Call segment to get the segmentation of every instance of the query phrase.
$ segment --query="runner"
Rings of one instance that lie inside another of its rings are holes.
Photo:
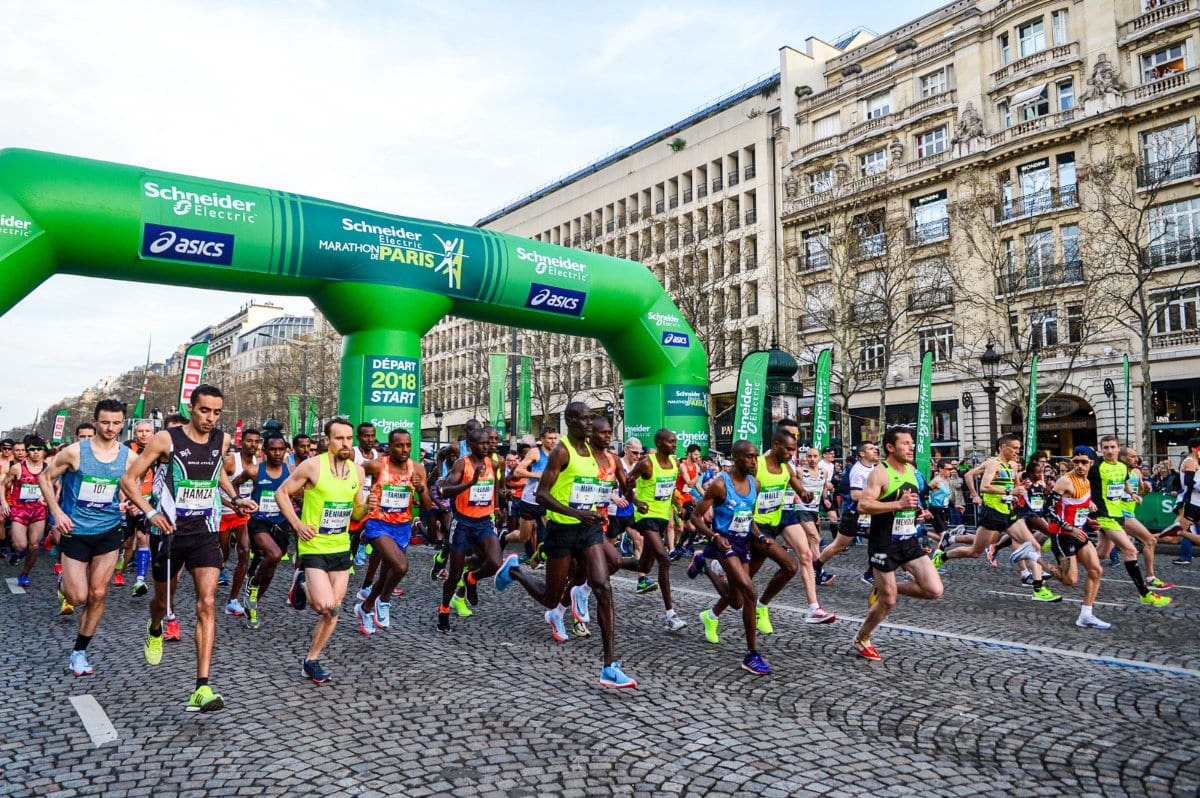
[[[311,437],[305,434],[300,434],[293,437],[291,446],[292,452],[289,454],[286,462],[290,470],[294,470],[298,465],[313,456],[315,448]]]
[[[834,580],[834,575],[825,571],[824,566],[835,556],[848,548],[860,536],[868,533],[870,526],[870,519],[858,512],[858,502],[869,475],[878,463],[879,455],[877,447],[872,442],[861,442],[856,449],[856,460],[847,477],[848,500],[842,509],[836,535],[831,543],[823,549],[813,563],[813,568],[819,584],[827,584]],[[869,563],[862,577],[862,581],[868,584],[874,582]]]
[[[621,554],[628,554],[636,550],[640,556],[641,536],[632,526],[635,509],[633,503],[625,498],[624,494],[614,491],[613,500],[609,506],[608,515],[609,521],[606,531],[606,537],[613,542]],[[630,438],[625,443],[618,465],[623,479],[627,479],[643,456],[644,452],[641,442],[636,438]],[[635,546],[626,551],[625,546],[627,542]]]
[[[572,559],[585,569],[590,590],[581,600],[573,597],[572,604],[578,616],[589,618],[578,606],[592,594],[596,598],[604,662],[599,680],[602,687],[635,688],[637,683],[626,675],[614,655],[615,614],[600,514],[596,510],[597,503],[607,500],[610,487],[602,483],[599,464],[588,440],[592,432],[593,418],[591,409],[584,402],[572,402],[563,410],[568,437],[554,449],[540,478],[537,496],[538,502],[547,508],[545,582],[519,569],[517,555],[510,555],[496,574],[496,588],[503,591],[513,581],[519,582],[534,599],[547,608],[546,617],[553,627],[555,639],[566,640],[561,599]]]
[[[27,588],[30,584],[30,574],[36,562],[46,526],[47,512],[47,503],[43,498],[39,477],[45,467],[46,443],[37,435],[28,435],[22,440],[27,455],[24,461],[14,461],[0,479],[0,519],[10,519],[13,549],[19,559],[25,560],[17,580],[19,586]],[[10,485],[12,502],[6,501],[10,494]]]
[[[1051,549],[1058,561],[1058,567],[1048,566],[1061,583],[1073,587],[1078,581],[1076,558],[1086,571],[1083,603],[1075,625],[1086,628],[1107,629],[1112,625],[1094,616],[1094,606],[1101,583],[1102,571],[1098,554],[1086,531],[1092,504],[1091,486],[1087,477],[1091,462],[1090,458],[1080,454],[1072,457],[1072,469],[1059,478],[1051,488],[1050,499],[1043,508],[1042,516],[1049,522]]]
[[[530,557],[534,554],[545,537],[545,509],[537,503],[537,493],[539,481],[548,461],[550,454],[556,449],[559,439],[558,431],[546,425],[541,429],[537,447],[531,448],[513,471],[513,477],[525,480],[519,499],[519,524],[517,533],[508,535],[506,541],[525,542]]]
[[[376,427],[369,422],[361,422],[356,429],[357,446],[354,450],[354,465],[363,466],[380,458],[378,448]],[[362,538],[362,531],[365,519],[350,522],[351,550],[354,554],[354,565],[360,567],[367,564],[368,553]],[[367,479],[362,485],[363,497],[371,487],[371,480]]]
[[[694,534],[690,522],[690,517],[697,503],[702,495],[700,491],[700,475],[701,447],[697,444],[689,444],[685,458],[680,460],[674,496],[674,508],[675,512],[672,524],[669,528],[669,539],[667,543],[670,560],[677,561],[685,555],[695,553],[691,544]]]
[[[725,579],[709,572],[709,576],[720,597],[712,609],[703,611],[700,615],[710,642],[717,642],[715,623],[717,613],[727,605],[741,610],[747,649],[741,664],[742,668],[757,675],[768,675],[773,671],[757,651],[757,594],[747,566],[752,560],[751,540],[767,550],[775,547],[775,543],[756,528],[753,518],[759,493],[754,474],[761,463],[756,447],[747,440],[738,440],[731,448],[733,463],[731,470],[720,474],[709,485],[693,516],[694,521],[700,533],[709,539],[702,554],[707,559],[722,562]],[[712,529],[704,520],[712,509]]]
[[[868,602],[869,610],[854,640],[854,649],[860,657],[874,661],[883,659],[869,638],[895,606],[900,595],[926,600],[937,600],[943,593],[942,581],[917,539],[917,518],[920,513],[919,487],[913,466],[914,436],[910,428],[894,427],[885,432],[883,443],[886,458],[880,467],[872,471],[858,501],[859,511],[870,517],[869,558],[875,579]],[[898,582],[894,572],[901,567],[913,577],[913,582]]]
[[[1115,435],[1106,435],[1100,438],[1101,459],[1093,465],[1089,472],[1088,477],[1092,490],[1092,503],[1097,509],[1097,518],[1101,537],[1116,547],[1120,554],[1126,570],[1138,593],[1141,603],[1156,607],[1164,607],[1172,603],[1172,599],[1149,591],[1138,563],[1138,551],[1125,530],[1124,500],[1130,495],[1129,466],[1119,458],[1120,445]]]
[[[368,636],[377,629],[390,627],[390,598],[401,579],[407,574],[409,567],[407,551],[412,535],[413,503],[415,498],[422,509],[429,509],[432,505],[426,488],[424,470],[411,459],[412,443],[411,435],[406,429],[394,428],[389,435],[387,456],[368,463],[364,468],[365,475],[374,481],[370,494],[375,507],[366,520],[364,536],[373,549],[373,558],[378,554],[382,568],[373,583],[363,587],[369,592],[355,607],[361,630]]]
[[[220,528],[220,544],[224,563],[228,557],[231,539],[237,543],[237,562],[232,582],[225,578],[225,570],[222,566],[219,584],[230,584],[230,593],[225,608],[225,615],[242,616],[245,610],[238,598],[245,579],[249,563],[250,543],[248,531],[249,516],[234,512],[231,500],[226,499],[222,501]],[[240,453],[230,453],[226,460],[225,471],[231,480],[244,472],[255,468],[259,464],[262,439],[261,433],[255,429],[248,429],[243,432]],[[249,499],[254,488],[254,480],[246,480],[238,485],[239,498]]]
[[[643,537],[641,554],[638,560],[625,559],[621,564],[622,569],[634,571],[640,575],[646,574],[653,563],[657,561],[659,581],[664,605],[664,623],[667,630],[677,631],[685,627],[686,623],[674,610],[671,594],[670,577],[671,562],[664,544],[664,537],[671,519],[671,505],[679,468],[674,452],[677,444],[677,435],[664,427],[655,433],[655,452],[638,463],[630,473],[630,477],[636,480],[636,492],[634,525]]]
[[[287,496],[280,494],[280,488],[292,471],[285,462],[287,447],[285,440],[279,432],[268,432],[263,444],[264,462],[248,466],[232,481],[240,496],[242,486],[248,483],[251,487],[250,499],[257,507],[248,519],[247,532],[254,557],[254,571],[247,581],[244,627],[255,632],[260,629],[259,604],[263,595],[272,582],[277,566],[290,546],[290,526],[280,508],[280,503],[291,504]]]
[[[298,515],[290,502],[277,502],[280,511],[298,537],[298,568],[291,592],[292,606],[299,610],[309,605],[319,616],[307,654],[302,660],[301,675],[320,685],[331,678],[318,659],[334,632],[348,585],[351,554],[350,521],[363,519],[378,506],[376,496],[365,499],[361,487],[364,482],[363,468],[354,462],[354,428],[345,419],[333,418],[325,424],[324,435],[328,448],[326,453],[304,461],[291,472],[277,492],[290,496],[303,492],[302,515]]]
[[[60,589],[67,603],[80,608],[77,636],[69,665],[76,677],[94,673],[87,657],[87,648],[98,627],[104,611],[107,588],[110,582],[123,538],[118,483],[129,459],[129,449],[120,445],[118,436],[124,424],[124,406],[114,398],[97,402],[93,415],[97,437],[73,443],[57,455],[52,464],[40,470],[38,481],[42,498],[55,520],[62,566]],[[55,497],[55,482],[62,477],[62,506]]]
[[[124,586],[123,570],[132,562],[136,569],[135,584],[132,591],[134,597],[144,596],[148,591],[146,580],[150,564],[149,534],[148,523],[142,513],[131,502],[123,501],[123,507],[125,511],[125,535],[124,548],[118,560],[114,577],[114,586]],[[153,427],[150,421],[143,420],[136,423],[133,430],[133,437],[127,444],[135,454],[141,452],[148,444],[154,433]],[[143,477],[141,489],[143,495],[152,506],[154,505],[153,490],[154,471],[150,468]]]
[[[196,600],[196,687],[187,704],[187,711],[215,711],[224,707],[222,697],[209,686],[209,674],[215,638],[215,604],[221,557],[218,530],[218,489],[230,498],[237,495],[223,467],[230,440],[216,427],[223,410],[223,393],[211,384],[201,384],[192,391],[188,424],[158,432],[143,451],[129,465],[121,479],[121,489],[162,535],[153,537],[159,548],[153,553],[151,570],[155,585],[144,649],[145,662],[155,667],[162,661],[163,621],[168,611],[168,585],[186,565],[192,576]],[[169,458],[157,508],[152,508],[140,492],[143,474],[164,454]],[[256,508],[250,500],[234,498],[236,508],[248,514]]]
[[[1142,475],[1139,457],[1131,447],[1119,447],[1119,459],[1127,465],[1129,492],[1122,497],[1121,507],[1123,516],[1122,526],[1127,533],[1142,544],[1141,553],[1146,565],[1145,583],[1148,588],[1160,591],[1172,589],[1174,584],[1163,581],[1155,575],[1155,561],[1158,536],[1151,533],[1135,515],[1137,507],[1142,503]]]

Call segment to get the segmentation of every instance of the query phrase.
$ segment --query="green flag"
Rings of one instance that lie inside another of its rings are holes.
[[[527,435],[532,433],[531,397],[532,369],[532,357],[524,356],[520,361],[518,407],[517,435]]]
[[[300,427],[300,397],[296,394],[288,394],[289,430],[293,436],[301,434]]]
[[[497,430],[501,439],[506,438],[505,421],[505,393],[508,356],[503,354],[490,354],[489,359],[489,380],[490,384],[489,397],[489,421]]]
[[[184,363],[178,400],[178,411],[186,417],[190,416],[187,408],[190,404],[192,392],[201,383],[208,350],[208,342],[202,342],[191,345],[185,352]]]
[[[732,439],[732,443],[742,440],[748,440],[758,445],[761,440],[765,405],[767,368],[769,353],[764,351],[758,351],[749,354],[743,359],[738,376]]]
[[[318,401],[317,397],[309,397],[307,413],[305,423],[305,434],[311,435],[316,430],[318,418]]]
[[[132,419],[140,419],[144,418],[144,411],[145,399],[148,386],[148,382],[150,357],[150,345],[148,342],[148,347],[143,383],[135,408]]]
[[[823,451],[829,444],[831,389],[831,370],[832,352],[831,348],[826,348],[819,354],[817,362],[816,381],[814,395],[813,446]]]
[[[1030,369],[1029,402],[1026,414],[1026,425],[1023,452],[1025,459],[1029,458],[1037,448],[1037,418],[1038,414],[1037,387],[1037,373],[1038,357],[1035,353],[1032,359]]]
[[[931,478],[932,404],[932,380],[933,352],[928,351],[923,355],[919,385],[915,458],[915,467],[927,477]]]
[[[62,442],[69,410],[65,409],[61,409],[56,416],[51,443],[56,444]]]

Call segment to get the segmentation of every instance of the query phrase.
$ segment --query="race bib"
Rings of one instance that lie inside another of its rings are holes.
[[[1107,486],[1106,491],[1106,498],[1110,501],[1117,501],[1122,500],[1125,495],[1125,487],[1124,483],[1112,483]]]
[[[326,502],[323,507],[318,532],[322,534],[338,534],[346,531],[350,522],[353,510],[353,502]]]
[[[784,508],[787,509],[794,508],[798,503],[798,495],[790,488],[786,488],[784,495]]]
[[[1044,506],[1044,497],[1041,495],[1030,495],[1028,500],[1030,509],[1036,513],[1040,513]]]
[[[893,518],[892,533],[893,537],[910,537],[916,534],[916,521],[915,516],[902,516],[898,515]]]
[[[870,523],[870,516],[860,513],[857,518],[857,528],[862,529],[869,529],[871,524]]]
[[[263,490],[258,501],[258,514],[266,516],[275,516],[279,515],[279,509],[274,490]]]
[[[78,506],[94,509],[102,509],[111,506],[116,498],[118,487],[118,479],[84,475],[81,479],[77,500]]]
[[[601,485],[597,479],[589,477],[576,476],[572,484],[568,504],[572,509],[591,510],[601,498],[600,493]]]
[[[19,494],[19,501],[27,503],[40,501],[42,497],[40,486],[38,483],[21,483]]]
[[[761,492],[758,496],[758,512],[762,514],[769,514],[774,512],[780,508],[783,504],[784,498],[784,490],[781,488]]]
[[[239,498],[250,499],[252,496],[254,485],[252,481],[246,481],[241,484],[238,489],[238,494]]]
[[[493,504],[494,484],[494,480],[481,480],[469,489],[468,502],[469,506],[482,507],[490,506]]]
[[[1077,509],[1075,517],[1075,522],[1074,526],[1081,527],[1085,524],[1089,517],[1090,513],[1090,508],[1082,507]]]
[[[665,501],[671,499],[674,491],[675,481],[674,477],[673,478],[659,479],[655,481],[654,498],[655,501]]]
[[[407,511],[411,505],[412,491],[411,486],[397,484],[393,485],[383,485],[380,500],[380,511],[390,513]]]
[[[207,517],[212,515],[216,504],[217,480],[191,480],[183,479],[178,483],[175,494],[176,517]]]
[[[742,537],[750,532],[752,517],[752,512],[748,510],[739,510],[734,513],[729,525],[729,532]]]

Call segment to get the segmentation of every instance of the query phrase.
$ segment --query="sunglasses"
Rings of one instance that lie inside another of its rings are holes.
[[[45,447],[34,446],[30,446],[32,447],[27,447],[27,452],[41,451],[45,451]]]
[[[1084,458],[1082,459],[1073,459],[1071,462],[1074,464],[1089,464],[1091,460]]]

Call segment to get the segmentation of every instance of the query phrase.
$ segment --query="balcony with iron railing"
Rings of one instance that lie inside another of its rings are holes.
[[[818,250],[800,254],[797,258],[797,267],[799,271],[813,271],[828,267],[830,263],[830,259],[828,253],[823,250]]]
[[[990,91],[994,92],[1017,79],[1075,61],[1080,60],[1078,42],[1072,42],[1067,44],[1050,47],[1021,58],[991,73],[992,85]]]
[[[846,78],[826,89],[800,98],[797,102],[797,116],[806,116],[814,109],[859,92],[875,83],[886,80],[911,68],[940,57],[954,50],[955,43],[953,39],[947,38],[928,45],[907,51],[890,62],[868,69]],[[855,55],[846,55],[831,59],[826,66],[826,75],[845,68],[848,59]]]
[[[919,246],[949,239],[949,218],[943,218],[921,224],[915,224],[907,230],[907,242],[909,246]]]
[[[954,293],[952,288],[946,287],[935,287],[911,292],[908,296],[908,310],[913,311],[928,311],[952,305],[954,300]]]
[[[701,199],[706,197],[708,193],[707,182],[705,181],[698,184],[696,188],[696,193],[697,199]]]
[[[685,204],[691,202],[693,197],[693,193],[692,189],[688,188],[683,191],[683,201]]]
[[[679,206],[679,197],[676,193],[669,198],[669,206],[672,210]]]
[[[1165,75],[1154,80],[1126,90],[1124,94],[1126,105],[1131,105],[1158,99],[1164,95],[1174,93],[1193,88],[1200,84],[1200,68],[1194,67],[1183,71]]]
[[[756,209],[750,209],[745,212],[744,217],[745,224],[750,225],[756,224],[757,218],[757,214]]]
[[[665,200],[660,199],[655,202],[655,213],[662,213],[665,209]]]
[[[1077,206],[1078,202],[1077,186],[1073,184],[1061,187],[1054,187],[1015,198],[1010,201],[1000,203],[994,207],[995,223],[999,224],[1019,218]]]
[[[712,179],[712,191],[715,192],[723,190],[723,181],[722,177],[716,177]]]
[[[1118,29],[1119,45],[1125,45],[1151,35],[1166,28],[1185,23],[1200,17],[1197,0],[1180,0],[1176,2],[1158,6],[1120,25]]]
[[[1177,180],[1200,175],[1200,152],[1190,152],[1171,158],[1163,159],[1139,165],[1136,170],[1137,185],[1139,189],[1156,187]]]
[[[1061,127],[1074,121],[1079,115],[1078,109],[1069,109],[1058,113],[1048,114],[1015,124],[987,137],[988,147],[1000,146],[1025,137],[1041,133],[1046,130]]]
[[[753,179],[756,175],[756,170],[754,165],[749,165],[744,168],[744,177],[747,181]]]
[[[1145,263],[1151,268],[1158,268],[1181,265],[1200,261],[1200,236],[1195,236],[1164,241],[1160,241],[1144,249]]]
[[[1082,283],[1084,279],[1084,268],[1081,261],[1072,261],[1043,265],[1027,265],[1024,271],[1013,270],[997,278],[996,283],[996,295],[1012,294],[1055,287]]]
[[[740,178],[738,170],[735,167],[729,171],[727,183],[728,187],[731,188],[739,184]]]

